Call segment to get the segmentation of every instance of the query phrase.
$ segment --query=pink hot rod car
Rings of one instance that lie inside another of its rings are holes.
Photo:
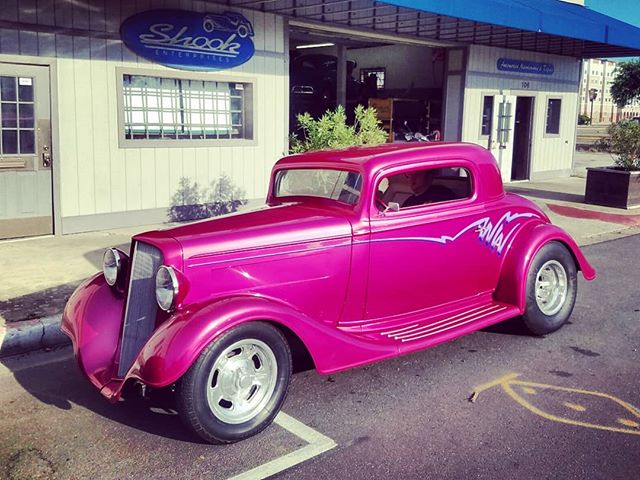
[[[266,204],[261,209],[134,236],[129,254],[112,248],[104,253],[104,271],[90,278],[74,292],[65,309],[61,328],[71,337],[81,370],[107,399],[118,400],[126,383],[138,383],[151,388],[174,387],[179,412],[186,424],[201,437],[213,443],[235,442],[261,431],[273,420],[285,398],[292,369],[292,350],[299,349],[310,356],[318,373],[327,374],[427,348],[512,317],[521,316],[525,326],[536,336],[552,332],[567,322],[575,303],[578,269],[588,281],[596,275],[573,240],[529,200],[504,192],[497,164],[489,152],[475,145],[445,144],[403,144],[310,153],[283,158],[274,166]]]

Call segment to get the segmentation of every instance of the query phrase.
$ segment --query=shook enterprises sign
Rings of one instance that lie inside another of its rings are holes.
[[[202,13],[180,10],[148,10],[130,17],[121,24],[120,35],[126,46],[136,54],[153,62],[174,68],[190,70],[216,70],[233,68],[246,62],[254,55],[255,47],[252,39],[254,32],[252,25],[242,14],[231,12],[222,14]]]
[[[508,58],[499,58],[497,61],[497,69],[501,71],[517,73],[547,75],[552,75],[555,69],[553,64],[547,63],[542,63],[530,61],[510,59]]]

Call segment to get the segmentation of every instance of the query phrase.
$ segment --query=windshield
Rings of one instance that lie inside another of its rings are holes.
[[[331,199],[351,205],[355,205],[360,197],[362,178],[359,173],[341,170],[325,169],[290,169],[277,171],[274,192],[274,197],[297,196],[310,196]]]

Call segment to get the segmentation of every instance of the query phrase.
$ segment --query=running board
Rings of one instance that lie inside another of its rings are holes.
[[[401,323],[396,321],[372,322],[365,331],[363,327],[348,327],[341,330],[371,342],[382,345],[395,345],[399,353],[408,353],[430,347],[462,336],[511,318],[516,317],[522,313],[515,306],[491,300],[483,304],[465,308],[458,308],[452,312],[420,317],[416,316]]]
[[[402,343],[414,341],[438,335],[442,333],[484,320],[489,320],[496,317],[502,320],[511,316],[517,315],[517,311],[513,313],[514,308],[506,304],[497,303],[493,303],[485,306],[478,307],[468,311],[456,314],[435,322],[418,322],[414,324],[400,328],[383,331],[379,334],[389,339],[398,341]]]

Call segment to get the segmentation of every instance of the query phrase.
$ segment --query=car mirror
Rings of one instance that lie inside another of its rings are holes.
[[[383,213],[392,212],[397,212],[400,210],[400,206],[399,203],[395,202],[389,202],[386,207]]]

